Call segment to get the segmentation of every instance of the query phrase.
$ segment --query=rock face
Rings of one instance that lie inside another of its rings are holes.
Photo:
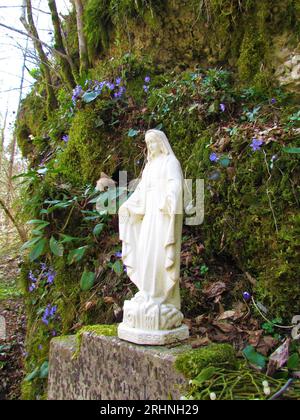
[[[190,346],[184,345],[170,349],[163,347],[148,347],[135,345],[121,340],[116,337],[108,337],[86,332],[82,335],[81,345],[78,351],[76,336],[61,337],[52,340],[50,350],[50,365],[48,389],[48,400],[150,400],[179,399],[184,393],[185,378],[175,370],[174,363],[177,354],[190,350]]]

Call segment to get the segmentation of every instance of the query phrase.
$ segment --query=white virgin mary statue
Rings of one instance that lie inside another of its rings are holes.
[[[183,316],[180,310],[179,278],[180,270],[180,256],[183,214],[183,177],[180,164],[173,152],[166,135],[160,130],[153,129],[146,132],[145,139],[148,153],[146,166],[143,171],[141,180],[134,192],[124,204],[119,208],[119,229],[122,242],[122,260],[127,269],[127,273],[133,283],[138,287],[139,291],[130,301],[125,301],[123,321],[120,325],[118,331],[119,337],[125,340],[140,344],[162,345],[188,338],[188,327],[182,324]]]

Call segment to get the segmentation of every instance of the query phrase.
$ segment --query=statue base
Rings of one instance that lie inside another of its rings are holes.
[[[118,328],[118,337],[123,340],[137,344],[144,345],[166,345],[174,343],[183,341],[189,337],[189,330],[186,325],[182,325],[179,327],[169,330],[146,330],[129,327],[127,324],[121,323]]]

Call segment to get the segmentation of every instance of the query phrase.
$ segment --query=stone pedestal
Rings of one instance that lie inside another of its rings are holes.
[[[183,341],[189,337],[189,331],[187,326],[182,323],[183,315],[173,304],[162,304],[149,298],[145,299],[144,295],[139,292],[134,298],[129,301],[125,301],[124,306],[124,311],[123,320],[118,329],[118,337],[127,341],[143,345],[165,345]]]
[[[50,349],[48,395],[48,400],[154,400],[179,399],[184,393],[184,387],[188,381],[182,375],[174,369],[174,362],[178,354],[191,349],[190,345],[180,345],[172,348],[164,347],[141,346],[125,342],[115,337],[101,336],[86,331],[82,336],[80,349],[78,352],[76,336],[60,337],[52,340]]]

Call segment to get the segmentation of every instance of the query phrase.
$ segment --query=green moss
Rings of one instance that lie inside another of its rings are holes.
[[[236,354],[232,346],[228,344],[212,344],[206,347],[190,351],[186,353],[181,354],[176,358],[175,365],[176,369],[183,373],[187,378],[193,378],[197,376],[203,369],[210,366],[219,367],[223,367],[227,369],[235,369],[237,366]]]
[[[88,333],[92,335],[101,336],[113,336],[117,337],[118,335],[117,330],[118,326],[117,324],[114,324],[110,325],[102,325],[86,326],[82,328],[77,332],[76,337],[76,350],[74,354],[73,353],[73,358],[74,358],[78,357],[81,348],[82,338],[84,333]]]

